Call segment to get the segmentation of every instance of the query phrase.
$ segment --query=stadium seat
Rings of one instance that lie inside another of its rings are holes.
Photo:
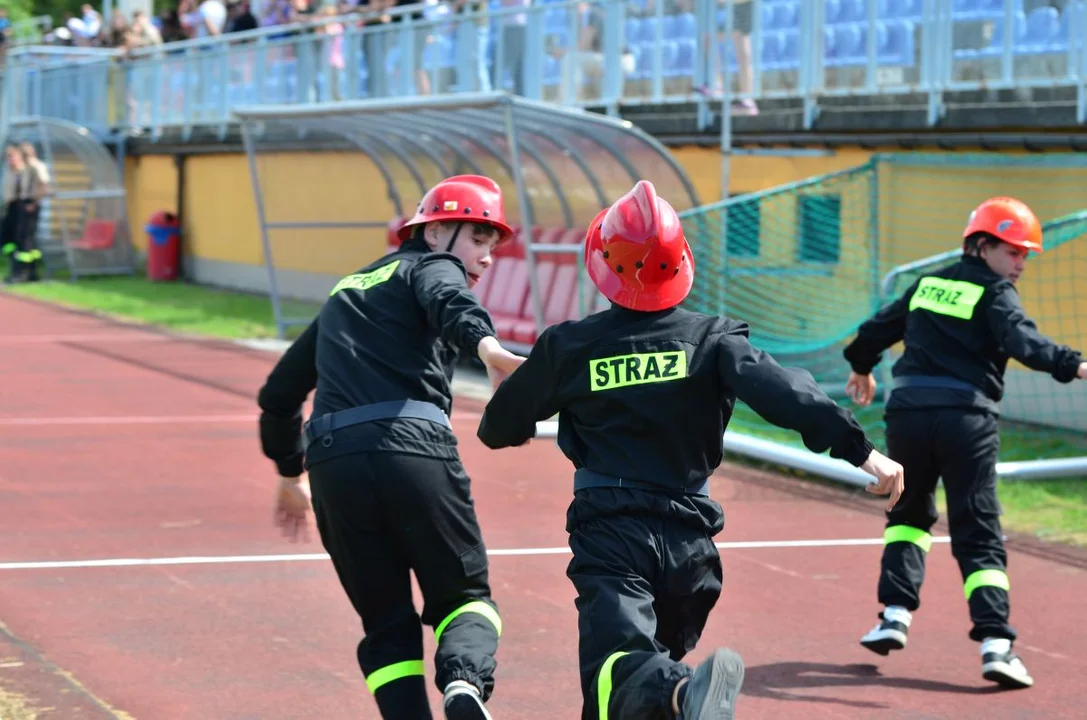
[[[575,255],[537,255],[537,274],[543,310],[543,320],[546,327],[577,317],[577,286],[578,266]],[[520,319],[514,323],[512,333],[514,342],[526,344],[534,344],[538,335],[532,298],[530,293],[525,299]]]
[[[499,338],[511,340],[513,327],[520,318],[523,305],[529,291],[527,263],[525,259],[525,249],[522,238],[518,235],[511,242],[503,244],[496,253],[494,265],[485,273],[493,276],[487,289],[485,306],[492,316]]]
[[[116,224],[114,220],[92,219],[86,222],[82,236],[70,242],[69,247],[80,250],[102,250],[112,247],[114,243]]]
[[[1032,10],[1026,18],[1024,33],[1017,41],[1017,54],[1041,54],[1045,53],[1063,51],[1066,47],[1062,41],[1061,34],[1061,24],[1058,10],[1053,7],[1040,7]]]
[[[865,0],[842,0],[838,21],[842,23],[855,23],[867,21],[867,10]]]

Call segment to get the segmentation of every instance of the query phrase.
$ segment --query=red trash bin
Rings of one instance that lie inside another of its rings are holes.
[[[180,246],[180,230],[177,216],[167,211],[159,211],[152,215],[145,229],[148,234],[147,253],[147,277],[154,281],[168,281],[177,279],[179,272]]]

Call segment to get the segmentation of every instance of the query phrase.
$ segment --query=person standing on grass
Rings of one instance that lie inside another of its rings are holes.
[[[263,454],[275,462],[280,475],[276,520],[292,537],[304,529],[311,500],[299,477],[308,470],[318,530],[348,597],[361,618],[365,634],[357,649],[358,662],[384,719],[430,719],[424,676],[422,623],[434,628],[437,646],[435,683],[443,694],[447,720],[487,720],[491,717],[484,704],[494,692],[495,659],[502,623],[489,583],[486,549],[448,415],[453,404],[450,383],[459,352],[477,353],[495,385],[524,360],[499,346],[491,318],[470,289],[491,264],[494,246],[511,238],[499,185],[485,176],[463,175],[445,179],[426,193],[414,217],[399,230],[403,246],[337,283],[316,319],[282,356],[258,394]],[[420,619],[414,606],[410,572],[414,571],[425,601]],[[315,388],[313,416],[303,429],[302,405]]]
[[[601,211],[590,225],[583,254],[588,275],[613,307],[580,320],[545,328],[524,364],[499,386],[486,408],[476,433],[485,445],[494,449],[521,445],[534,436],[537,422],[559,414],[558,445],[575,466],[573,499],[566,518],[573,558],[566,572],[577,590],[583,720],[608,718],[706,720],[732,718],[745,671],[738,653],[720,648],[695,669],[680,661],[693,649],[722,590],[722,563],[713,539],[723,526],[722,507],[709,497],[710,476],[723,460],[722,438],[738,398],[773,424],[799,432],[808,448],[850,461],[878,478],[867,491],[890,495],[892,507],[902,490],[902,467],[875,451],[851,413],[835,404],[804,370],[784,368],[749,342],[747,323],[677,308],[691,290],[694,276],[693,258],[677,214],[648,181],[640,181],[612,206]]]
[[[902,504],[888,512],[878,592],[880,622],[860,640],[863,646],[881,655],[905,648],[913,614],[919,607],[931,526],[936,522],[935,491],[939,477],[944,480],[952,550],[961,570],[972,626],[969,637],[981,643],[982,677],[1008,688],[1030,687],[1034,680],[1011,647],[1018,634],[1010,625],[1009,582],[996,482],[996,466],[999,449],[998,405],[1003,395],[1005,370],[1010,357],[1065,384],[1087,376],[1087,366],[1080,353],[1043,337],[1021,306],[1015,284],[1024,271],[1029,252],[1043,252],[1042,226],[1030,208],[1015,198],[997,197],[982,202],[971,214],[963,235],[963,256],[949,268],[920,277],[904,294],[859,327],[857,336],[843,351],[852,369],[845,388],[858,405],[869,406],[877,386],[872,373],[886,349],[903,340],[906,349],[893,368],[894,386],[885,410],[888,451],[906,468],[906,486]]]

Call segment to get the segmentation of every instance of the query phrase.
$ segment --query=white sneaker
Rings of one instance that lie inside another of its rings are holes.
[[[881,621],[860,640],[861,644],[868,649],[878,654],[886,656],[893,650],[900,650],[906,648],[909,627],[912,615],[903,608],[893,607],[887,607],[880,615]]]
[[[1005,652],[988,652],[982,654],[982,675],[984,679],[996,683],[1005,689],[1021,689],[1031,687],[1034,681],[1021,659],[1009,649]]]
[[[443,709],[446,720],[493,720],[484,704],[479,690],[470,683],[462,681],[452,681],[444,690]]]

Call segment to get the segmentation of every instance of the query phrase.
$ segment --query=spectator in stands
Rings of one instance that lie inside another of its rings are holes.
[[[455,41],[457,64],[458,69],[467,69],[463,77],[457,76],[456,81],[460,91],[490,92],[492,86],[487,55],[489,33],[489,21],[486,15],[487,3],[483,0],[452,0],[452,10],[457,19]]]
[[[431,93],[431,87],[430,78],[424,67],[423,59],[427,44],[431,41],[431,28],[419,21],[425,20],[425,12],[402,13],[392,17],[392,23],[403,23],[406,17],[410,17],[414,24],[412,67],[415,68],[415,95],[427,95]],[[421,4],[420,0],[393,0],[393,7],[413,7]],[[398,78],[398,69],[407,66],[407,60],[402,58],[394,71],[394,85],[399,91]],[[399,34],[393,34],[394,42],[399,42]]]
[[[168,9],[162,11],[159,16],[159,30],[164,43],[171,43],[185,40],[189,37],[186,30],[182,27],[178,9]]]
[[[194,10],[182,13],[180,17],[182,26],[190,32],[194,38],[202,38],[221,34],[226,23],[227,11],[223,0],[203,0]]]
[[[739,93],[752,93],[754,88],[754,76],[750,35],[753,27],[753,3],[749,0],[733,0],[733,27],[732,42],[739,70],[737,78]],[[709,73],[716,81],[714,93],[723,93],[726,74],[722,67],[727,57],[724,44],[725,37],[724,30],[727,26],[727,19],[722,12],[718,12],[716,43],[710,42],[713,49],[709,56]],[[733,114],[758,115],[758,107],[752,98],[734,100],[732,107]],[[717,0],[719,11],[727,9],[726,0]],[[698,89],[705,94],[712,94],[706,86]]]
[[[131,29],[126,18],[121,11],[114,9],[109,21],[108,26],[103,32],[98,42],[103,46],[107,47],[127,49]]]
[[[388,12],[393,6],[393,0],[370,0],[357,6],[368,16],[363,20],[363,53],[367,64],[368,88],[370,97],[388,97],[389,91],[386,64],[387,48],[395,46],[395,35],[390,32],[392,19]]]
[[[500,30],[502,46],[501,51],[502,55],[500,63],[496,63],[495,70],[494,86],[500,89],[505,87],[504,76],[507,72],[511,75],[514,95],[524,95],[524,56],[526,37],[527,14],[522,12],[498,16],[495,21]],[[500,11],[518,7],[528,8],[533,0],[499,0]]]
[[[11,23],[6,8],[0,7],[0,63],[2,63],[6,57],[7,49],[10,43],[11,27]]]
[[[163,38],[159,30],[150,20],[146,13],[141,10],[134,10],[132,23],[126,45],[131,49],[163,44]]]
[[[560,71],[560,96],[562,104],[585,99],[586,75],[592,80],[591,84],[596,88],[590,97],[599,99],[601,90],[599,85],[604,73],[604,50],[603,43],[606,6],[582,2],[576,7],[579,18],[579,33],[576,40],[576,46],[571,48],[552,46],[551,54],[561,58]],[[634,71],[634,55],[625,47],[622,57],[621,70],[625,75]]]
[[[337,101],[342,99],[341,86],[345,64],[343,45],[343,39],[344,27],[342,23],[337,22],[319,26],[316,31],[318,35],[322,37],[322,54],[327,73],[327,88],[332,100]],[[338,13],[338,8],[334,5],[329,4],[322,7],[317,16],[328,18],[335,17]]]
[[[66,20],[66,25],[72,34],[76,44],[87,45],[97,38],[103,27],[102,16],[89,4],[82,4],[81,9],[81,18],[70,18]]]
[[[250,31],[258,28],[258,23],[256,18],[251,11],[251,4],[246,0],[236,0],[228,3],[228,19],[225,28],[225,32],[230,33]]]
[[[15,145],[8,145],[5,149],[5,157],[7,164],[7,169],[3,176],[2,198],[3,204],[3,217],[0,223],[0,253],[8,262],[8,271],[4,281],[8,283],[14,282],[16,266],[14,254],[19,247],[19,232],[21,213],[21,185],[24,179],[25,161],[23,155]]]

